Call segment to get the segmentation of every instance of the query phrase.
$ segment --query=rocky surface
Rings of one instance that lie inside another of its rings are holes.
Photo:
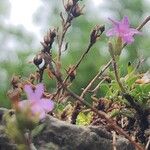
[[[92,127],[87,127],[72,125],[54,118],[50,116],[48,116],[46,120],[46,126],[42,133],[38,137],[34,138],[34,142],[35,142],[37,147],[41,150],[43,149],[47,150],[51,149],[58,150],[112,150],[112,138],[111,134],[101,127],[91,126]],[[120,137],[117,141],[116,144],[117,150],[132,150],[134,149],[132,145],[128,143],[125,139]]]
[[[45,121],[45,126],[44,128],[39,135],[35,136],[33,140],[34,144],[37,149],[38,150],[112,150],[112,138],[111,134],[101,127],[93,126],[86,127],[73,125],[67,123],[59,120],[48,115]],[[6,137],[6,135],[2,132],[0,132],[0,150],[13,150],[15,149],[15,145],[10,142]],[[117,150],[134,150],[134,147],[125,139],[121,137],[119,137],[116,143]],[[2,128],[2,123],[0,119],[1,126]],[[2,113],[0,110],[0,115],[2,115]]]

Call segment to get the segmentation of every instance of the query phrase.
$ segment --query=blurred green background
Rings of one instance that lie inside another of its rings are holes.
[[[20,75],[25,78],[32,72],[36,70],[36,67],[32,64],[28,63],[41,48],[40,42],[47,31],[51,27],[57,27],[61,24],[59,15],[60,11],[64,11],[62,7],[62,3],[61,0],[41,0],[41,4],[33,15],[33,24],[39,28],[40,41],[37,37],[37,33],[29,31],[22,25],[13,25],[9,24],[6,20],[10,16],[11,12],[11,0],[1,0],[0,3],[0,106],[10,107],[10,103],[6,95],[9,88],[10,90],[10,82],[12,75]],[[92,0],[81,0],[81,5],[85,4],[84,15],[74,20],[72,26],[67,34],[66,41],[69,42],[69,47],[67,51],[62,54],[63,62],[62,70],[64,73],[66,68],[67,69],[70,64],[75,64],[87,46],[89,40],[89,36],[92,28],[97,24],[105,24],[106,30],[110,27],[110,23],[107,18],[110,17],[118,20],[127,14],[133,27],[137,27],[150,13],[150,0],[105,0],[97,6],[95,6]],[[78,94],[81,92],[81,88],[85,87],[87,84],[94,76],[97,73],[101,66],[108,62],[110,58],[107,48],[107,43],[108,39],[104,33],[100,40],[97,42],[84,60],[80,66],[77,71],[77,76],[72,86],[73,90]],[[144,73],[150,66],[150,22],[142,29],[142,36],[137,36],[135,41],[132,45],[128,45],[123,52],[121,59],[121,66],[126,66],[129,60],[133,64],[137,62],[139,58],[143,57],[146,60],[140,69]],[[49,80],[47,76],[44,76],[45,83],[46,83],[49,91],[53,91],[55,84]],[[58,45],[54,44],[53,51],[56,51]]]

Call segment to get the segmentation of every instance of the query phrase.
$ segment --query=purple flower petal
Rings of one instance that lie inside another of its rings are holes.
[[[24,100],[19,102],[18,107],[19,105],[20,110],[25,110],[30,109],[33,116],[39,116],[39,119],[44,119],[46,115],[46,113],[47,113],[53,110],[54,106],[54,102],[52,100],[48,99],[42,98],[42,94],[44,93],[44,88],[43,84],[38,84],[35,88],[35,90],[32,89],[31,85],[25,85],[24,90],[26,92],[28,99],[29,100]]]
[[[45,111],[38,103],[35,102],[37,101],[22,100],[24,101],[20,101],[18,105],[21,111],[26,111],[27,109],[31,109],[30,110],[32,114],[31,113],[32,116],[30,117],[34,116],[35,117],[39,116],[40,120],[41,119],[45,118],[45,114],[46,116]]]
[[[44,94],[44,85],[43,84],[39,84],[35,86],[37,87],[36,88],[34,92],[34,96],[36,100],[40,100],[40,97],[41,99],[43,92]]]
[[[40,105],[45,111],[47,113],[53,110],[54,108],[54,102],[52,100],[46,99],[41,99],[41,101],[39,103]]]
[[[138,29],[130,28],[130,34],[134,35],[135,34],[143,34],[137,30]]]
[[[42,107],[37,103],[33,104],[31,107],[32,115],[37,116],[39,116],[40,119],[44,119],[46,115],[46,113]]]
[[[114,29],[111,29],[106,32],[106,36],[111,36],[116,35],[116,31],[117,33],[116,29],[112,28]]]
[[[129,28],[129,21],[127,16],[126,16],[122,19],[121,24],[123,25],[127,28]]]
[[[130,44],[134,41],[133,35],[134,36],[136,34],[140,34],[140,33],[137,29],[131,28],[130,29],[128,17],[126,15],[120,22],[116,21],[113,20],[109,18],[109,19],[113,24],[113,28],[109,30],[108,31],[106,34],[108,36],[114,36],[121,37],[124,42]]]
[[[131,36],[124,36],[122,37],[125,42],[129,44],[131,44],[134,40],[135,39]]]
[[[35,90],[32,89],[31,85],[25,85],[24,90],[26,93],[29,100],[40,100],[40,97],[41,99],[43,92],[44,94],[44,88],[43,84],[38,84],[35,88]]]
[[[24,88],[24,90],[26,93],[28,100],[33,100],[34,99],[34,95],[33,90],[31,86],[32,85],[25,85]]]

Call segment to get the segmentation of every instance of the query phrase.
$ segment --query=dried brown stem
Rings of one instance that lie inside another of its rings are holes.
[[[107,78],[105,78],[101,80],[98,84],[92,91],[93,94],[95,95],[97,92],[100,86],[106,79]]]
[[[78,67],[82,61],[85,56],[89,51],[92,46],[90,43],[88,47],[79,60],[72,70],[67,76],[64,80],[63,83],[64,85],[69,78],[71,73],[75,71]],[[57,90],[54,96],[53,97],[53,98],[59,93],[62,88],[61,84],[60,86]]]
[[[88,46],[88,47],[82,55],[77,63],[72,70],[73,73],[78,67],[86,55],[88,53],[92,46],[91,42]],[[68,75],[64,80],[64,82],[65,84],[68,79],[70,75],[69,73]]]
[[[94,28],[91,33],[90,37],[90,41],[88,46],[84,53],[82,55],[77,63],[71,70],[68,74],[66,78],[64,79],[63,84],[67,84],[66,83],[72,73],[75,72],[75,71],[79,66],[84,58],[87,54],[91,48],[96,42],[99,37],[100,37],[103,32],[104,32],[105,28],[104,26],[98,26],[94,27]],[[53,98],[59,93],[62,88],[62,86],[60,86],[57,90],[53,97]]]
[[[63,42],[67,31],[71,25],[71,23],[65,22],[63,25],[62,29],[62,33],[60,39],[59,45],[58,48],[59,46],[58,51],[58,60],[59,62],[61,58],[62,46]]]
[[[112,61],[111,59],[104,67],[101,71],[97,73],[97,74],[90,82],[81,94],[81,96],[79,97],[83,98],[86,92],[90,89],[93,84],[98,78],[99,77],[105,72],[107,68],[111,65]]]
[[[81,110],[81,106],[79,102],[77,101],[75,105],[74,109],[71,116],[71,122],[72,124],[76,124],[76,121],[77,117]]]
[[[116,132],[114,131],[112,131],[113,141],[113,150],[117,150],[116,145]]]
[[[98,73],[89,84],[84,90],[81,94],[80,98],[83,98],[84,96],[87,92],[88,90],[89,92],[89,90],[92,85],[97,79],[99,77],[100,77],[111,64],[111,60],[110,62],[108,62],[104,68],[99,72]],[[81,109],[81,106],[80,106],[78,110],[78,113],[77,111],[75,115],[73,115],[74,121],[75,122],[78,115],[81,110],[79,112],[79,109]],[[94,92],[94,94],[97,90],[99,86],[99,83],[98,86],[91,92]],[[82,105],[80,104],[82,103],[78,103],[78,105]],[[102,81],[103,83],[103,80]]]
[[[150,21],[150,16],[148,16],[136,29],[139,31],[140,30]]]
[[[81,9],[79,5],[78,6],[78,1],[74,1],[72,2],[68,1],[66,5],[65,4],[64,0],[62,0],[63,5],[67,14],[67,16],[65,20],[63,16],[61,12],[60,15],[60,16],[62,20],[62,32],[60,38],[58,42],[58,61],[60,61],[61,57],[62,50],[62,46],[66,33],[68,29],[71,25],[72,20],[75,18],[80,16],[81,14],[82,16],[82,12],[83,6]]]
[[[90,41],[87,48],[81,56],[80,58],[72,70],[65,79],[64,82],[65,84],[68,79],[71,73],[75,71],[79,66],[84,58],[92,47],[96,42],[99,37],[100,37],[103,32],[104,32],[105,28],[104,26],[98,26],[94,27],[94,28],[91,33],[90,37]]]

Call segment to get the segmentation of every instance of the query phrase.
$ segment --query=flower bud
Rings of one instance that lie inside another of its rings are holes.
[[[73,5],[73,1],[72,0],[68,0],[67,4],[65,5],[64,6],[66,11],[69,12],[71,9]]]
[[[13,90],[9,90],[7,93],[7,95],[11,101],[12,104],[15,109],[19,108],[18,107],[18,104],[20,96],[20,91],[17,89]]]
[[[82,11],[84,7],[85,6],[81,7],[80,7],[77,3],[72,9],[72,11],[71,12],[74,17],[78,17],[84,13]]]
[[[96,28],[95,26],[91,33],[90,37],[90,41],[93,45],[94,44],[104,31],[105,30],[105,26],[98,26],[97,24]]]

